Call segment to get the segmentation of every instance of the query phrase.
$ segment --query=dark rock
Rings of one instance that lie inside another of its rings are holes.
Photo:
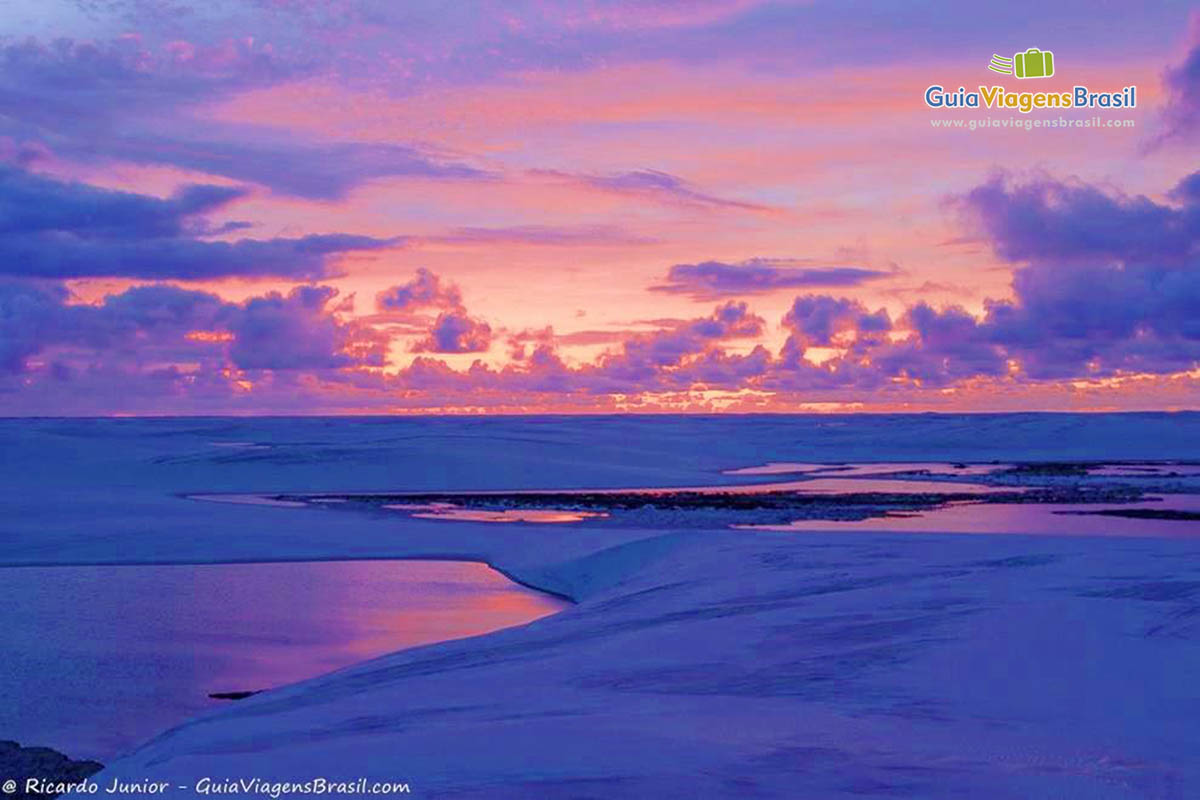
[[[3,794],[5,799],[20,800],[41,799],[55,797],[59,793],[26,792],[27,782],[30,778],[56,783],[77,783],[100,771],[104,765],[94,761],[76,761],[52,749],[44,747],[23,747],[15,741],[0,740],[0,781],[14,780],[17,784],[16,792]]]
[[[1031,462],[1029,463],[1019,463],[997,474],[1003,475],[1024,476],[1068,476],[1083,477],[1087,476],[1090,470],[1104,464],[1097,462]]]
[[[208,694],[211,699],[226,700],[240,700],[252,696],[261,692],[263,690],[244,690],[242,691],[216,692]]]
[[[1081,515],[1120,517],[1124,518],[1175,521],[1200,521],[1200,512],[1169,509],[1147,509],[1143,508],[1129,509],[1113,509],[1089,510],[1072,510],[1056,511],[1052,513],[1066,515]]]

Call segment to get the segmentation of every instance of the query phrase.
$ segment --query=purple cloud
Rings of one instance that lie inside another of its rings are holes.
[[[1075,181],[1061,181],[1042,175],[1021,183],[1005,175],[998,175],[957,200],[973,226],[987,238],[1000,256],[1011,261],[1042,259],[1077,260],[1157,260],[1176,263],[1191,256],[1200,228],[1200,206],[1193,201],[1178,208],[1159,204],[1143,196],[1128,197]]]
[[[1170,68],[1164,74],[1163,81],[1167,99],[1163,115],[1165,128],[1156,143],[1175,139],[1193,141],[1200,130],[1200,16],[1193,17],[1191,44],[1181,64]]]
[[[179,40],[158,49],[147,48],[135,37],[122,37],[107,41],[74,41],[62,38],[46,45],[32,39],[0,45],[0,112],[39,128],[65,133],[85,118],[103,130],[132,115],[155,114],[198,102],[218,100],[244,90],[267,86],[300,77],[310,70],[295,62],[284,64],[270,49],[252,44],[250,39],[224,40],[214,46],[192,45]]]
[[[755,337],[763,332],[765,324],[762,318],[750,312],[745,302],[729,302],[716,308],[710,316],[696,319],[676,321],[660,331],[627,336],[620,351],[603,355],[596,364],[583,369],[580,376],[590,386],[610,391],[637,391],[639,386],[658,386],[676,379],[671,376],[688,361],[701,354],[715,349],[723,342],[733,339]]]
[[[448,161],[415,147],[397,144],[339,143],[334,144],[304,143],[251,129],[225,130],[225,138],[197,138],[180,134],[169,136],[128,136],[59,141],[56,151],[66,156],[83,160],[107,159],[142,164],[166,164],[266,186],[276,193],[318,200],[336,200],[370,179],[389,177],[407,177],[443,180],[494,180],[496,176],[465,164]]]
[[[764,206],[722,198],[701,192],[679,177],[657,170],[642,169],[609,176],[598,176],[587,179],[588,183],[594,187],[619,193],[641,194],[659,197],[689,204],[750,210],[763,210]]]
[[[121,277],[151,279],[202,280],[233,276],[271,276],[304,279],[324,277],[329,273],[329,258],[342,252],[383,249],[401,241],[345,234],[312,235],[293,239],[218,241],[197,238],[229,229],[229,225],[213,229],[201,215],[216,211],[244,194],[241,189],[207,185],[188,186],[166,199],[60,181],[0,165],[0,274],[22,277],[61,279],[88,277]]]
[[[279,193],[324,200],[339,198],[368,179],[387,176],[488,180],[492,176],[467,165],[453,162],[416,146],[393,143],[308,143],[259,127],[206,122],[201,128],[186,116],[192,106],[220,101],[243,91],[271,86],[311,74],[314,68],[304,57],[283,61],[274,52],[239,41],[204,47],[177,41],[153,51],[128,38],[99,44],[63,40],[47,46],[32,41],[0,47],[0,133],[28,147],[37,142],[59,156],[84,161],[113,160],[140,164],[169,165],[263,185]],[[89,121],[84,130],[78,121]]]
[[[68,293],[60,287],[45,288],[27,283],[0,284],[0,372],[17,373],[27,371],[30,359],[38,357],[63,365],[76,363],[88,369],[121,363],[198,362],[218,372],[228,366],[246,370],[316,371],[382,364],[385,340],[373,330],[357,322],[341,322],[328,306],[337,291],[329,287],[301,286],[284,295],[274,292],[239,303],[229,303],[210,293],[160,285],[134,287],[107,297],[97,305],[68,303]]]
[[[1200,209],[1200,172],[1195,172],[1180,180],[1168,194],[1171,199],[1192,210]]]
[[[823,347],[830,346],[837,335],[849,331],[873,334],[885,332],[891,329],[891,321],[885,309],[869,312],[861,302],[844,298],[834,298],[827,295],[797,297],[782,321],[783,326],[791,331],[798,345]]]
[[[415,344],[412,351],[451,354],[462,353],[485,352],[490,346],[493,337],[491,328],[485,322],[471,317],[463,309],[440,313],[427,337]]]
[[[101,363],[125,357],[149,361],[160,359],[168,361],[186,354],[200,359],[209,347],[205,344],[187,342],[185,334],[194,329],[210,329],[230,307],[214,295],[164,286],[137,287],[107,298],[98,306],[67,303],[69,295],[65,289],[24,283],[0,284],[0,370],[10,373],[26,372],[30,358],[51,356],[51,361],[64,355],[54,353],[65,348],[68,354],[90,353]]]
[[[658,170],[642,169],[607,175],[576,175],[554,170],[531,170],[533,176],[556,178],[606,192],[646,198],[660,203],[711,208],[737,209],[749,211],[767,211],[769,207],[758,204],[724,198],[701,191],[682,178]]]
[[[133,10],[143,33],[164,41],[192,38],[220,41],[231,29],[259,41],[270,41],[275,50],[303,63],[319,59],[319,67],[346,81],[388,79],[388,87],[400,94],[431,86],[489,83],[504,75],[543,71],[573,71],[599,66],[654,61],[685,64],[736,63],[783,74],[808,74],[836,68],[855,56],[859,64],[908,64],[928,58],[932,45],[944,59],[966,58],[1000,40],[1010,42],[1028,36],[1028,17],[1017,8],[1001,5],[974,10],[965,25],[962,7],[947,0],[908,5],[891,19],[897,35],[881,48],[870,25],[841,6],[789,0],[706,0],[681,4],[675,0],[590,0],[584,3],[546,3],[535,0],[514,0],[501,4],[470,2],[456,4],[419,0],[398,4],[384,0],[218,4],[164,0],[118,0],[88,8],[99,16]],[[1116,41],[1126,56],[1137,57],[1156,53],[1187,10],[1187,3],[1165,2],[1143,8],[1114,27],[1111,16],[1087,14],[1093,7],[1083,0],[1063,0],[1041,10],[1040,22],[1049,29],[1070,29],[1079,58],[1110,55]],[[117,16],[119,30],[133,28],[125,17]]]
[[[55,337],[60,313],[67,296],[65,289],[57,287],[48,289],[19,283],[0,283],[0,372],[16,373],[23,370],[27,359],[41,351],[47,341]]]
[[[652,291],[688,295],[697,300],[710,300],[749,294],[758,294],[787,289],[840,286],[856,286],[869,281],[888,277],[890,273],[856,267],[799,267],[789,260],[751,259],[738,263],[709,261],[692,264],[677,264],[670,267],[665,283],[650,287]]]
[[[22,170],[0,165],[0,235],[68,231],[82,238],[116,238],[139,239],[155,237],[173,237],[204,231],[198,215],[212,212],[245,195],[245,189],[210,185],[192,185],[183,188],[167,199],[95,187],[86,184],[62,182]]]
[[[922,302],[907,311],[903,321],[913,332],[913,336],[899,344],[886,344],[871,353],[872,359],[885,376],[899,376],[918,381],[927,386],[945,386],[962,379],[980,376],[999,377],[1007,372],[1006,350],[997,342],[988,324],[977,321],[975,317],[957,306],[936,310]]]
[[[420,268],[412,279],[404,284],[391,287],[376,296],[376,305],[380,312],[376,320],[392,323],[397,321],[413,325],[429,325],[423,337],[412,345],[412,352],[449,354],[483,352],[488,350],[493,339],[493,332],[488,324],[468,314],[458,287],[425,268]],[[426,317],[418,312],[428,309],[440,310],[438,315],[431,325]]]
[[[1163,205],[1142,197],[1129,198],[1076,182],[1066,183],[1042,177],[1022,185],[998,178],[968,194],[963,201],[999,256],[1021,264],[1013,276],[1014,300],[988,303],[987,314],[974,331],[962,322],[956,335],[976,341],[982,338],[1020,362],[1027,375],[1036,378],[1110,375],[1120,371],[1162,373],[1192,369],[1200,358],[1200,246],[1200,179],[1196,173],[1184,178],[1169,194],[1178,205]]]
[[[1181,179],[1163,203],[1042,176],[1023,182],[998,177],[957,201],[995,251],[1015,264],[1011,299],[988,301],[979,317],[959,307],[911,306],[896,320],[853,299],[823,295],[798,296],[780,322],[790,335],[778,355],[756,343],[747,353],[736,341],[762,336],[766,323],[743,302],[725,302],[706,317],[657,321],[658,331],[623,333],[618,346],[582,366],[568,366],[554,349],[568,339],[545,329],[513,334],[514,359],[500,370],[478,362],[458,372],[440,360],[423,355],[393,377],[362,368],[382,365],[393,331],[373,328],[392,314],[408,314],[428,325],[413,350],[422,353],[471,353],[488,351],[495,336],[490,326],[466,313],[460,290],[425,269],[376,298],[383,312],[377,320],[342,320],[332,289],[311,286],[231,304],[211,294],[164,286],[137,287],[93,305],[69,304],[66,290],[29,284],[0,284],[0,370],[10,375],[2,386],[14,390],[13,374],[61,383],[85,375],[134,375],[140,384],[219,393],[224,373],[262,373],[279,390],[315,376],[344,391],[423,393],[443,404],[482,392],[513,397],[525,392],[588,396],[686,391],[698,387],[810,393],[887,391],[902,387],[945,387],[976,379],[1019,382],[1138,373],[1174,374],[1194,369],[1200,360],[1200,251],[1195,220],[1200,198],[1200,176]],[[192,209],[206,209],[224,198],[181,194],[147,207],[158,229],[187,231]],[[94,235],[120,241],[130,228],[127,203],[142,202],[134,195],[94,218]],[[41,209],[15,226],[24,229],[60,225],[52,209]],[[832,348],[818,364],[805,358],[808,348]],[[1031,207],[1046,218],[1030,221],[1024,212]],[[440,312],[432,321],[417,314],[427,309]],[[1120,225],[1117,232],[1090,227]]]
[[[747,354],[727,353],[721,346],[730,340],[761,335],[765,321],[750,312],[745,303],[728,303],[715,309],[709,316],[687,320],[675,320],[659,331],[626,335],[620,350],[603,355],[597,362],[569,368],[554,350],[552,330],[525,332],[519,339],[539,342],[531,352],[522,351],[515,361],[497,371],[479,362],[461,373],[434,359],[418,358],[395,378],[398,388],[459,395],[464,392],[554,393],[560,396],[686,390],[698,384],[722,388],[741,388],[772,370],[774,360],[764,346],[756,346]]]
[[[0,272],[15,276],[59,279],[89,277],[123,277],[145,279],[203,280],[235,276],[267,276],[297,279],[312,279],[331,275],[327,257],[345,252],[377,249],[390,246],[393,242],[365,237],[339,234],[306,236],[298,239],[244,240],[233,242],[209,242],[191,239],[154,239],[143,241],[94,241],[57,238],[50,234],[37,236],[0,236]]]
[[[242,369],[295,370],[324,370],[363,365],[382,366],[384,362],[383,341],[355,342],[355,335],[363,333],[360,329],[340,322],[327,312],[326,304],[338,294],[334,288],[321,286],[301,286],[284,295],[274,292],[249,300],[230,314],[228,329],[234,337],[230,352],[233,363]],[[356,345],[357,352],[351,352],[352,344]]]
[[[408,311],[424,307],[455,309],[462,308],[462,299],[460,289],[453,284],[443,282],[439,276],[425,268],[419,268],[415,277],[405,284],[393,286],[379,293],[376,298],[377,308],[382,311]]]

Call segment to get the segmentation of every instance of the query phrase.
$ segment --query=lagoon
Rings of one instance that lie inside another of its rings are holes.
[[[220,708],[231,701],[210,698],[210,694],[251,692],[303,680],[403,648],[475,635],[527,622],[564,608],[564,601],[518,586],[484,564],[452,561],[367,560],[248,564],[14,567],[0,568],[0,583],[6,599],[0,617],[5,636],[5,667],[0,673],[0,737],[55,748],[75,758],[110,759],[196,714]]]

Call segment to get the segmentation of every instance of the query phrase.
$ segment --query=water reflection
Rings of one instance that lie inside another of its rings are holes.
[[[902,494],[984,494],[1002,492],[1012,493],[1025,491],[1023,487],[1002,486],[952,481],[913,480],[861,477],[830,477],[787,483],[774,484],[775,490],[793,490],[800,494],[844,494],[867,493]]]
[[[298,508],[306,507],[306,502],[279,499],[264,495],[247,493],[213,493],[209,494],[200,494],[188,495],[189,499],[230,504]],[[329,502],[327,499],[321,502]]]
[[[486,566],[473,563],[425,561],[360,561],[299,563],[183,566],[0,567],[6,602],[0,616],[5,635],[5,660],[0,672],[0,735],[27,743],[50,746],[76,757],[109,758],[203,710],[220,707],[209,693],[269,688],[310,677],[405,647],[478,634],[527,622],[563,608],[564,602],[518,586]]]
[[[799,520],[786,525],[755,525],[733,526],[741,529],[814,532],[887,531],[921,533],[1006,534],[1105,536],[1192,537],[1200,535],[1200,522],[1106,516],[1094,513],[1103,509],[1138,509],[1200,512],[1200,495],[1169,495],[1142,502],[1115,504],[985,504],[974,502],[951,503],[939,509],[853,521]]]
[[[428,519],[499,523],[523,522],[528,523],[555,524],[577,522],[591,518],[602,518],[610,516],[605,512],[598,512],[563,509],[518,508],[498,510],[465,508],[449,503],[404,504],[396,503],[380,506],[385,509],[409,512],[412,517]]]
[[[1012,466],[998,463],[974,464],[939,462],[897,462],[822,464],[806,462],[769,462],[763,465],[727,470],[723,474],[748,476],[759,475],[806,474],[835,475],[839,477],[851,477],[883,475],[901,472],[920,472],[940,476],[968,476],[989,475]]]
[[[1171,462],[1159,463],[1108,464],[1088,469],[1088,475],[1111,477],[1193,477],[1200,476],[1200,464]]]

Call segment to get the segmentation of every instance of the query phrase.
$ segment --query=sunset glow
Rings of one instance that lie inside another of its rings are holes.
[[[1116,410],[1196,408],[1200,356],[1200,174],[1193,172],[1200,119],[1200,30],[1186,3],[1162,3],[1120,26],[1093,21],[1087,3],[1064,3],[1041,12],[1038,42],[1019,12],[936,3],[864,18],[845,4],[645,0],[491,4],[288,2],[170,7],[152,2],[91,8],[21,2],[4,20],[0,114],[0,414],[699,412],[726,411]],[[929,85],[1031,89],[1046,93],[1138,87],[1134,109],[1035,109],[1028,119],[1122,120],[1120,128],[934,127],[937,119],[1001,120],[1022,117],[1020,109],[930,109],[922,99]],[[1055,75],[1029,82],[987,71],[988,57],[1040,43],[1056,53]]]

